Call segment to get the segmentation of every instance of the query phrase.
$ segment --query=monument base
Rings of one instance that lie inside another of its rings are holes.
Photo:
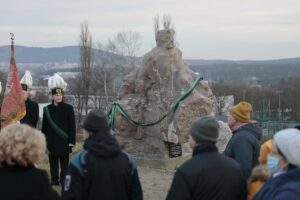
[[[169,170],[175,170],[186,161],[191,158],[192,155],[190,154],[184,154],[180,156],[176,157],[170,157],[170,151],[169,149],[170,147],[168,143],[164,143],[163,146],[164,146],[163,151],[162,153],[161,151],[161,158],[154,158],[140,157],[136,157],[135,159],[138,166],[147,167],[158,169]]]

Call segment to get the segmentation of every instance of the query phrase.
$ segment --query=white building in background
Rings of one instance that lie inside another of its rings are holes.
[[[79,72],[57,72],[57,74],[58,74],[64,79],[72,79],[76,78],[79,74]]]

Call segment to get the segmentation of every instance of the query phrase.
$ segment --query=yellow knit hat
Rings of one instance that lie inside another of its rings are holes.
[[[238,104],[234,106],[229,109],[230,114],[238,121],[245,123],[249,122],[250,120],[250,114],[252,110],[252,105],[250,103],[243,101]]]

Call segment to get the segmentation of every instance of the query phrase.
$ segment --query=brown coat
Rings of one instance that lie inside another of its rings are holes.
[[[248,191],[247,200],[251,200],[255,195],[263,186],[265,183],[265,181],[259,180],[252,182],[249,184],[248,185]]]
[[[251,200],[255,195],[263,186],[268,179],[270,175],[270,172],[267,166],[265,165],[259,165],[255,167],[254,167],[248,180],[248,191],[247,200]]]

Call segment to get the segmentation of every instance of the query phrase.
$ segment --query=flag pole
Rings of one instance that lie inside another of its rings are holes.
[[[3,100],[1,107],[1,128],[3,128],[7,125],[16,123],[22,119],[26,114],[26,109],[25,102],[23,98],[23,91],[20,82],[16,64],[15,62],[14,53],[14,33],[10,33],[11,45],[11,55],[9,68],[9,72],[7,77],[5,90]]]
[[[14,57],[14,33],[10,33],[11,41],[11,58]]]

